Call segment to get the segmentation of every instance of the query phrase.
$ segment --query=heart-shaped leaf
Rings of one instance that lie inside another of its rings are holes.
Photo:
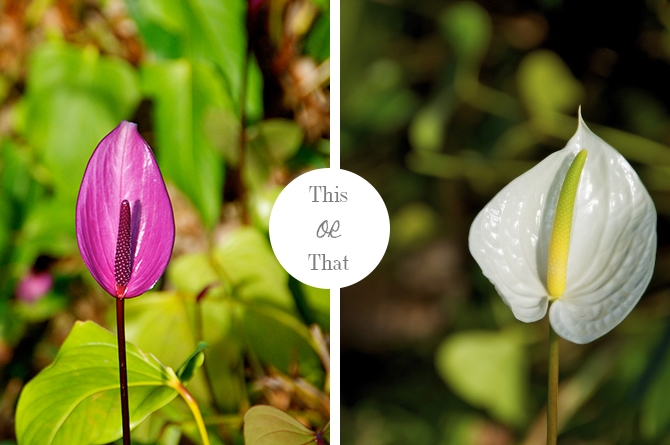
[[[116,337],[110,332],[91,321],[76,323],[52,364],[26,385],[19,399],[16,416],[16,432],[19,445],[88,445],[109,443],[122,436],[118,370],[117,345]],[[174,385],[178,379],[173,370],[162,365],[153,356],[145,354],[134,345],[127,344],[127,356],[130,418],[131,428],[137,425],[150,414],[170,402],[178,393],[168,385]]]
[[[244,430],[245,445],[294,445],[323,444],[323,433],[310,430],[288,414],[276,408],[269,406],[255,406],[248,410],[244,418],[245,423]]]

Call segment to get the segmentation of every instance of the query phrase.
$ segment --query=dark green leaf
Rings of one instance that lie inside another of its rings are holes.
[[[301,375],[318,387],[322,386],[324,375],[322,363],[316,351],[316,347],[307,327],[295,317],[269,305],[254,302],[241,307],[239,312],[244,336],[255,353],[263,363],[271,364],[285,373],[289,373],[293,365],[297,364]]]
[[[305,50],[307,54],[313,57],[319,64],[329,58],[330,54],[330,11],[326,11],[318,17],[308,35],[307,36],[305,44]]]
[[[204,351],[208,346],[206,342],[200,342],[197,346],[196,350],[185,361],[179,368],[176,373],[180,380],[184,383],[188,383],[193,377],[196,371],[201,367],[203,363],[205,358]]]

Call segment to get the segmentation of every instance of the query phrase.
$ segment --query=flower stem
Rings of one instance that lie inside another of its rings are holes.
[[[130,421],[128,397],[127,369],[126,356],[124,310],[125,298],[116,298],[117,337],[118,341],[119,370],[122,418],[123,440],[123,445],[130,445]]]
[[[547,445],[557,445],[557,409],[559,370],[559,337],[549,323],[549,365],[548,388],[547,417]]]
[[[175,380],[169,385],[172,387],[180,394],[192,412],[201,437],[204,445],[210,445],[210,443],[204,421],[198,405],[193,397],[179,380]]]

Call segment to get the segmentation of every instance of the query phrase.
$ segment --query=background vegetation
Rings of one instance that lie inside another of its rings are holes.
[[[348,444],[543,444],[547,370],[547,322],[525,324],[516,320],[478,268],[467,249],[468,230],[476,214],[505,184],[560,147],[575,133],[577,107],[592,130],[619,150],[635,167],[657,205],[659,244],[655,273],[647,292],[630,316],[610,334],[586,346],[561,342],[560,444],[670,444],[670,410],[665,402],[670,390],[670,306],[669,291],[670,151],[670,8],[666,1],[616,3],[558,0],[457,2],[396,0],[378,1],[342,0],[342,167],[366,177],[383,195],[391,217],[391,238],[387,254],[378,269],[366,280],[342,291],[342,442]]]
[[[75,201],[86,163],[97,143],[123,119],[137,122],[142,135],[153,148],[170,190],[178,234],[172,259],[164,278],[152,292],[127,302],[127,339],[175,370],[194,351],[199,340],[207,341],[205,365],[188,387],[201,406],[214,443],[241,444],[242,415],[254,404],[270,404],[288,412],[314,429],[322,428],[329,419],[329,292],[310,288],[290,279],[273,256],[267,235],[270,207],[283,186],[301,172],[329,165],[329,3],[306,0],[208,1],[138,0],[35,0],[0,4],[0,442],[14,444],[14,408],[22,386],[51,361],[76,320],[92,320],[107,327],[113,325],[113,299],[98,287],[83,264],[77,248],[74,227]],[[132,433],[134,442],[146,444],[200,443],[190,413],[179,399],[153,415]]]

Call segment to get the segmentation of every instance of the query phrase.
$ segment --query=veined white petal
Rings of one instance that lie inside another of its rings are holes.
[[[589,130],[580,117],[578,130],[565,148],[553,154],[506,186],[475,218],[469,234],[470,251],[486,277],[490,279],[503,299],[519,320],[527,322],[536,321],[545,315],[548,303],[546,279],[548,249],[556,206],[562,183],[573,159],[580,150],[587,149],[588,155],[581,176],[575,203],[568,261],[567,280],[564,294],[553,303],[550,312],[551,324],[559,335],[576,343],[587,343],[609,332],[628,315],[648,285],[653,270],[656,248],[656,213],[652,200],[634,170],[618,152]]]

